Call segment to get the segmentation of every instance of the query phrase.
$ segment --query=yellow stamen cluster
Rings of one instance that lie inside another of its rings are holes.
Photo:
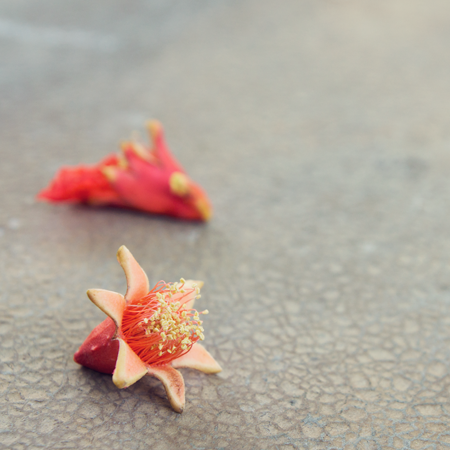
[[[164,365],[188,352],[196,341],[204,339],[203,329],[199,314],[208,314],[207,310],[199,312],[193,309],[187,309],[186,303],[194,297],[198,298],[200,294],[199,286],[189,285],[182,278],[179,283],[167,284],[161,281],[145,296],[135,302],[129,303],[125,308],[120,331],[128,344],[144,363],[151,365],[156,364]]]
[[[172,355],[179,347],[183,351],[188,350],[197,339],[204,340],[202,322],[197,311],[187,311],[179,301],[173,301],[173,297],[177,294],[185,294],[184,286],[185,280],[181,278],[180,283],[169,284],[164,291],[156,293],[156,299],[159,305],[150,317],[146,317],[142,320],[141,325],[144,329],[146,335],[151,335],[155,333],[160,333],[161,343],[152,345],[152,350],[159,349],[159,356],[161,356],[165,351]],[[195,286],[197,298],[199,294],[199,288]]]

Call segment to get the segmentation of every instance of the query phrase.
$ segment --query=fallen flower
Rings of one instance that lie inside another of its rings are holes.
[[[96,165],[91,166],[85,165],[61,168],[49,185],[37,195],[37,199],[52,202],[79,203],[93,205],[106,205],[133,208],[147,212],[167,215],[186,219],[206,221],[210,219],[212,212],[211,205],[205,192],[189,178],[183,169],[171,154],[165,142],[161,123],[151,120],[147,125],[154,147],[150,149],[137,142],[127,142],[122,144],[122,151],[120,155],[112,154]]]
[[[185,403],[184,379],[177,368],[192,368],[210,374],[221,372],[221,367],[198,341],[204,339],[202,323],[199,314],[208,314],[207,310],[200,313],[192,309],[203,282],[181,279],[179,283],[170,283],[160,282],[150,291],[147,276],[126,247],[122,246],[118,249],[117,258],[125,273],[127,284],[127,291],[125,296],[115,292],[99,289],[89,289],[87,294],[91,301],[109,316],[91,332],[74,356],[75,362],[100,372],[113,374],[113,382],[119,388],[127,388],[145,375],[150,375],[160,380],[163,384],[172,407],[179,413],[183,411]]]

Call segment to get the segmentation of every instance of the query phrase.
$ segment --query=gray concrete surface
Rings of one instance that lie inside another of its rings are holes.
[[[450,447],[450,106],[450,4],[444,0],[323,0],[107,1],[3,0],[0,6],[0,205],[0,449],[46,448],[133,449],[445,449]],[[77,366],[71,357],[88,333],[104,316],[85,297],[86,288],[99,287],[124,292],[125,282],[114,255],[121,243],[128,246],[154,281],[193,277],[207,282],[199,307],[208,309],[205,344],[226,370],[216,377],[185,370],[187,408],[181,416],[173,412],[158,381],[147,379],[119,392],[109,377]],[[60,165],[98,161],[152,117],[163,121],[171,148],[190,174],[208,190],[215,207],[215,218],[205,226],[128,212],[36,204],[33,199]]]

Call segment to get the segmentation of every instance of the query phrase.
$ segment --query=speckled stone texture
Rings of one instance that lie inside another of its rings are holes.
[[[9,449],[265,449],[450,449],[450,62],[450,3],[445,0],[191,0],[64,0],[2,0],[0,7],[0,192],[0,449]],[[195,277],[206,282],[198,307],[211,310],[205,321],[205,345],[225,369],[215,377],[184,369],[187,406],[182,416],[172,411],[159,381],[147,377],[126,390],[117,390],[109,377],[75,365],[71,357],[93,327],[105,317],[84,295],[87,288],[104,288],[124,293],[127,286],[114,254],[122,243],[128,246],[153,281]],[[193,178],[205,187],[216,208],[212,222],[202,225],[117,210],[36,204],[33,198],[61,165],[96,162],[142,126],[147,117],[163,121],[171,148]]]

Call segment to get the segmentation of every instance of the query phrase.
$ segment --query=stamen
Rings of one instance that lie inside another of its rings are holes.
[[[179,283],[168,284],[161,281],[144,297],[140,299],[135,303],[131,303],[126,306],[123,317],[121,331],[126,341],[145,364],[164,365],[188,352],[194,343],[204,339],[202,323],[199,318],[199,314],[208,314],[207,310],[200,312],[186,308],[185,304],[192,298],[200,295],[198,286],[183,288],[186,282],[182,277]]]

